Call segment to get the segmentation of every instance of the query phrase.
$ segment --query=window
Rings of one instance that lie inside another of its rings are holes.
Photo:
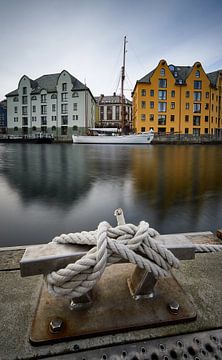
[[[41,114],[47,114],[47,105],[41,105]]]
[[[154,102],[152,101],[150,101],[150,108],[153,109],[154,107]]]
[[[14,102],[18,102],[18,96],[15,96],[13,99]]]
[[[175,109],[175,102],[171,102],[171,109]]]
[[[37,129],[36,126],[33,126],[32,129],[34,131],[38,130]]]
[[[154,95],[154,90],[152,88],[150,91],[150,96],[153,97]]]
[[[68,125],[68,116],[67,115],[63,115],[62,117],[61,115],[61,124],[64,125]]]
[[[22,104],[27,104],[27,96],[22,96]]]
[[[14,122],[18,122],[18,117],[14,117]]]
[[[27,115],[27,106],[23,106],[22,109],[22,115]]]
[[[207,103],[205,103],[205,109],[208,110],[209,108],[209,104]]]
[[[32,107],[32,112],[36,112],[36,106],[34,104]]]
[[[186,98],[189,98],[190,96],[190,92],[188,91],[186,91]]]
[[[141,127],[141,132],[145,132],[145,127]]]
[[[158,115],[158,125],[166,125],[166,115]]]
[[[46,116],[42,116],[41,119],[41,125],[47,125],[47,117]]]
[[[41,97],[41,103],[46,103],[46,94],[42,94]]]
[[[14,127],[14,131],[18,131],[18,127]]]
[[[23,95],[27,95],[27,87],[23,87]]]
[[[194,89],[201,89],[202,87],[202,81],[200,80],[194,80]]]
[[[61,104],[61,113],[64,114],[68,113],[68,106],[67,105],[69,104]]]
[[[214,109],[214,105],[212,103],[211,109],[212,107],[212,112]]]
[[[150,121],[154,121],[154,114],[150,114]]]
[[[199,136],[200,134],[200,129],[198,128],[194,128],[193,131],[193,135],[195,136]]]
[[[61,96],[61,101],[64,102],[68,101],[67,97],[68,95],[68,93],[62,93]]]
[[[52,131],[56,131],[56,126],[52,126],[51,130],[52,128]]]
[[[146,119],[146,115],[145,114],[141,114],[141,121],[145,121]]]
[[[185,105],[185,109],[189,109],[189,105],[191,104],[187,103]]]
[[[73,103],[73,111],[77,111],[77,103]]]
[[[193,126],[200,126],[200,116],[193,116]]]
[[[199,103],[194,103],[193,106],[193,112],[196,113],[200,113],[201,111],[201,104]]]
[[[185,134],[189,134],[189,128],[185,128]]]
[[[28,118],[26,117],[22,117],[22,124],[23,126],[27,126],[28,124]]]
[[[172,126],[170,129],[170,133],[173,134],[174,132],[174,128]]]
[[[112,106],[107,106],[107,120],[112,120],[113,119],[113,115]]]
[[[78,97],[79,96],[77,92],[73,92],[72,97]]]
[[[143,101],[142,100],[141,105],[142,108],[146,108],[146,103],[147,102]]]
[[[57,117],[56,116],[52,116],[51,119],[51,121],[56,121],[57,119]]]
[[[201,92],[197,91],[195,91],[194,94],[194,101],[201,101]]]
[[[56,110],[56,104],[52,104],[52,112],[55,112]]]
[[[208,134],[208,128],[205,128],[205,134]]]
[[[170,121],[173,122],[174,122],[175,118],[175,115],[171,115],[170,117]]]
[[[141,91],[141,96],[146,96],[146,91],[147,90],[143,89]]]
[[[198,69],[195,74],[196,78],[200,78],[200,71]]]
[[[214,93],[212,93],[212,100],[214,100]]]
[[[35,116],[32,117],[32,122],[36,122],[37,121],[37,117]]]
[[[62,91],[67,91],[67,83],[62,83]]]
[[[100,109],[100,120],[104,120],[104,106],[101,106]]]
[[[78,120],[78,115],[73,115],[73,120]]]
[[[175,97],[175,90],[172,90],[171,93],[171,97]]]
[[[208,116],[205,116],[205,122],[208,122],[209,118]]]
[[[165,76],[165,70],[166,69],[162,68],[160,70],[160,76]]]
[[[16,107],[18,106],[14,107],[14,113],[18,113],[18,107]]]
[[[209,98],[209,92],[206,92],[205,94],[206,98]]]
[[[168,103],[164,102],[158,102],[158,112],[166,112],[166,104]]]
[[[116,120],[119,120],[119,113],[120,107],[117,105],[115,109],[115,116]]]
[[[57,94],[52,94],[51,97],[51,99],[57,99]]]
[[[37,100],[37,97],[35,95],[31,97],[31,100]]]
[[[166,88],[167,86],[167,80],[165,79],[159,79],[159,88]]]
[[[167,96],[167,91],[165,90],[159,90],[158,93],[158,99],[161,100],[166,100]]]
[[[189,122],[189,115],[185,115],[185,122]]]

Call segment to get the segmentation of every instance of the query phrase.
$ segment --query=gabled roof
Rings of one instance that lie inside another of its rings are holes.
[[[218,70],[207,74],[208,77],[213,87],[216,87],[218,78],[219,76],[222,72],[222,70]]]
[[[137,81],[140,83],[150,83],[150,79],[156,69],[156,68],[149,73],[139,80]]]
[[[57,90],[56,88],[59,77],[61,73],[56,73],[54,74],[47,74],[40,77],[35,80],[30,79],[32,89],[31,94],[38,94],[44,89],[48,92],[56,92]],[[86,89],[90,91],[87,86],[80,82],[80,81],[70,74],[68,75],[70,75],[72,84],[73,84],[72,91],[84,90]],[[18,89],[15,90],[7,94],[6,96],[14,96],[18,95]]]

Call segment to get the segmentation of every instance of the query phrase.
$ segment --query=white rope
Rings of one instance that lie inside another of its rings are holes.
[[[53,239],[52,242],[63,244],[80,244],[95,245],[85,255],[74,263],[69,264],[65,268],[51,273],[46,276],[46,281],[50,292],[57,296],[63,296],[69,298],[74,298],[79,297],[85,294],[94,287],[102,275],[106,267],[123,259],[128,262],[135,264],[142,269],[144,269],[153,274],[155,278],[159,278],[168,276],[170,268],[179,268],[179,261],[171,252],[158,242],[159,233],[155,230],[149,227],[147,222],[141,221],[138,226],[131,224],[120,225],[114,228],[106,222],[101,222],[95,231],[77,233],[63,234]],[[195,252],[222,251],[222,246],[218,245],[204,245],[198,244],[195,248]]]

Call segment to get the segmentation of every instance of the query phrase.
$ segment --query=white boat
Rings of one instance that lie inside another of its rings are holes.
[[[123,135],[119,135],[114,132],[113,132],[109,135],[100,132],[99,131],[97,135],[79,136],[81,135],[72,135],[72,137],[73,143],[78,144],[150,144],[154,138],[154,134],[153,130],[148,131],[150,132],[145,132],[137,134]]]

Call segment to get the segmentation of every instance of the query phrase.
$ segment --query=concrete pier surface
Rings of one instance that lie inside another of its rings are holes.
[[[43,281],[42,275],[22,278],[20,274],[20,267],[19,262],[24,252],[24,248],[0,248],[0,360],[27,359],[44,359],[48,358],[63,359],[91,359],[149,359],[153,360],[162,359],[166,360],[173,359],[210,359],[222,359],[222,308],[221,304],[222,290],[221,270],[222,266],[222,252],[217,253],[197,254],[194,260],[182,261],[180,269],[172,272],[193,304],[197,317],[189,321],[182,321],[175,324],[161,325],[140,329],[133,329],[116,333],[88,336],[67,341],[52,342],[52,344],[34,345],[29,340],[33,319],[38,301],[39,294]],[[205,243],[211,240],[221,245],[222,241],[213,234],[208,232],[189,234],[189,237],[199,243]]]

